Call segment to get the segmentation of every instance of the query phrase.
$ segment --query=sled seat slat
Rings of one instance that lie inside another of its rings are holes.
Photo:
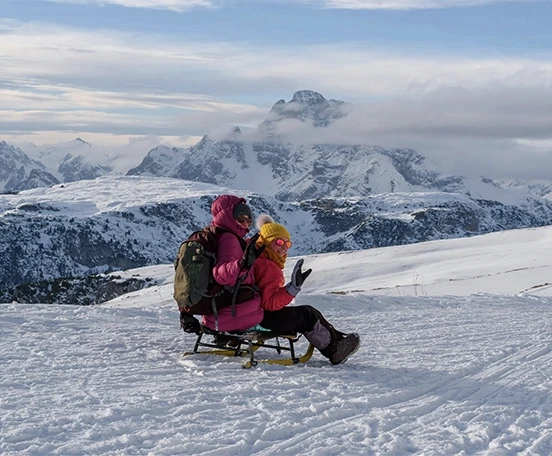
[[[227,332],[223,331],[217,331],[209,328],[203,325],[200,325],[202,332],[209,335],[218,336],[234,337],[243,339],[244,340],[267,340],[279,337],[289,339],[298,339],[301,337],[297,333],[283,332],[268,330],[251,329],[240,331],[231,331]]]

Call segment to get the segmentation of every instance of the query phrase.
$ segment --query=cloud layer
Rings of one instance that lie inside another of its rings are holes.
[[[479,6],[488,4],[536,1],[544,0],[272,0],[272,3],[299,3],[308,4],[315,7],[334,9],[399,10],[428,9],[436,9]],[[195,8],[217,8],[232,1],[224,0],[41,0],[48,2],[74,4],[114,5],[126,7],[152,9],[164,9],[177,12],[185,12]],[[261,0],[270,4],[271,0]]]
[[[520,2],[520,0],[305,0],[306,3],[322,6],[326,8],[349,9],[392,10],[434,9],[478,6],[496,3]],[[531,1],[542,1],[540,0],[528,0]]]
[[[99,5],[114,5],[133,8],[156,9],[161,9],[178,12],[185,12],[197,8],[213,8],[224,2],[221,0],[138,0],[39,0],[41,1],[53,3],[61,3],[82,5],[86,4]]]
[[[199,136],[236,125],[255,126],[265,118],[272,104],[280,98],[290,99],[294,91],[302,89],[316,90],[329,98],[338,98],[355,104],[354,111],[322,139],[329,142],[359,142],[389,146],[415,147],[429,154],[440,164],[465,173],[477,155],[482,163],[515,162],[515,167],[501,166],[501,172],[544,179],[547,172],[542,165],[552,166],[548,145],[552,137],[552,104],[545,102],[552,97],[552,64],[548,57],[528,59],[468,57],[446,55],[422,56],[412,52],[380,51],[358,45],[330,46],[257,47],[251,44],[206,43],[179,41],[162,35],[117,33],[109,30],[88,31],[39,23],[25,24],[4,20],[0,25],[0,96],[3,122],[0,126],[0,135],[5,138],[26,137],[40,132],[67,131],[83,137],[87,134],[174,137]],[[305,125],[295,125],[288,133],[300,139],[313,137]]]

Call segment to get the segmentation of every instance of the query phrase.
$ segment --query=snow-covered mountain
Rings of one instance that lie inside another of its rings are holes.
[[[58,179],[53,175],[47,171],[45,166],[41,163],[32,159],[19,148],[9,144],[4,141],[0,141],[0,191],[7,192],[16,192],[22,190],[39,187],[48,186],[59,183]]]
[[[180,164],[181,160],[180,159],[182,148],[171,147],[160,145],[149,151],[139,166],[128,171],[127,175],[135,175],[154,176],[167,177],[171,175],[176,167]],[[206,179],[202,181],[209,183]]]
[[[60,163],[56,171],[60,174],[60,182],[71,182],[81,180],[90,180],[100,176],[107,175],[112,170],[110,167],[92,164],[82,155],[74,156],[67,154]]]
[[[519,181],[500,181],[498,184],[503,188],[513,191],[513,192],[529,194],[536,197],[540,197],[552,201],[552,183],[530,183]]]
[[[69,141],[55,144],[47,144],[38,146],[32,143],[21,144],[21,147],[25,150],[27,154],[31,156],[35,159],[44,163],[51,167],[56,167],[55,164],[61,162],[68,155],[78,156],[79,155],[88,155],[92,150],[92,145],[86,141],[80,138]]]
[[[277,124],[288,121],[308,124],[321,131],[331,129],[333,121],[346,115],[348,104],[335,100],[326,100],[320,93],[304,90],[295,93],[289,102],[278,101],[256,131],[243,134],[239,128],[235,128],[223,138],[204,136],[200,142],[189,148],[171,148],[160,146],[150,151],[139,166],[128,171],[128,175],[162,176],[209,183],[271,195],[284,201],[298,201],[315,198],[332,197],[355,197],[387,192],[440,191],[469,193],[460,176],[444,176],[418,152],[410,149],[389,149],[367,145],[314,144],[311,138],[303,143],[295,143],[288,140],[285,134],[275,134]]]
[[[235,139],[217,140],[205,136],[199,143],[188,149],[177,148],[169,149],[161,146],[151,151],[140,166],[129,171],[128,175],[164,176],[209,183],[268,194],[284,201],[297,201],[325,197],[355,197],[387,192],[443,191],[468,193],[460,177],[443,176],[429,166],[425,166],[425,158],[414,150],[385,149],[371,146],[341,146],[301,145],[264,142],[243,142]]]
[[[325,99],[323,95],[309,90],[295,92],[290,101],[278,100],[258,128],[244,133],[237,127],[223,137],[204,136],[197,144],[189,148],[158,146],[149,151],[138,166],[122,168],[122,164],[136,162],[121,157],[137,156],[136,152],[147,144],[129,144],[124,151],[110,151],[95,147],[80,138],[64,143],[44,146],[26,145],[24,150],[61,183],[124,172],[128,175],[170,177],[213,184],[272,196],[283,201],[295,201],[331,197],[364,197],[380,193],[405,192],[438,192],[461,193],[477,199],[484,199],[516,206],[538,215],[543,223],[549,219],[551,196],[543,188],[551,188],[552,184],[534,185],[498,182],[484,177],[445,175],[419,152],[411,149],[394,149],[362,144],[347,144],[325,143],[323,140],[333,136],[329,132],[340,131],[335,122],[345,117],[355,107],[342,101]],[[27,188],[31,185],[48,185],[36,179],[11,186],[14,188]],[[289,135],[290,126],[307,126],[302,135]]]
[[[51,186],[60,183],[94,179],[112,172],[112,168],[107,165],[94,164],[92,146],[78,137],[76,140],[60,144],[40,147],[30,144],[25,145],[27,152],[16,146],[8,144],[4,141],[0,142],[0,191],[13,192],[34,188]]]
[[[80,138],[60,144],[37,146],[31,143],[25,146],[27,153],[48,167],[50,172],[57,177],[59,182],[71,182],[79,180],[88,180],[105,175],[111,172],[113,168],[106,163],[102,164],[97,164],[97,151],[94,150],[91,144]]]
[[[295,304],[316,306],[338,330],[359,332],[362,342],[360,350],[343,365],[331,366],[317,351],[306,365],[286,366],[260,364],[253,370],[241,369],[241,358],[203,355],[181,356],[193,347],[196,337],[179,329],[177,308],[172,296],[171,264],[126,272],[126,278],[149,276],[159,285],[122,296],[99,306],[0,304],[0,395],[2,403],[0,453],[9,456],[83,454],[91,456],[157,455],[342,456],[380,455],[413,456],[546,456],[552,454],[550,385],[552,380],[552,237],[551,226],[411,245],[304,257],[305,266],[313,269]],[[288,281],[296,258],[289,258],[284,272]],[[275,352],[260,348],[257,357],[276,356]],[[296,346],[301,354],[306,346],[302,338]]]
[[[192,231],[208,224],[210,220],[210,205],[214,198],[223,193],[237,193],[232,189],[177,179],[136,176],[106,176],[90,181],[81,181],[25,191],[15,195],[0,195],[0,233],[3,254],[0,258],[0,295],[23,301],[31,299],[46,300],[41,290],[62,287],[65,282],[28,286],[41,281],[84,276],[111,271],[172,262],[179,245]],[[255,214],[268,213],[288,227],[293,235],[294,245],[291,251],[293,255],[364,249],[438,239],[455,238],[543,224],[538,216],[514,206],[474,199],[462,194],[441,192],[387,193],[358,198],[328,198],[294,202],[284,202],[268,196],[251,192],[239,192],[250,202]],[[104,278],[100,277],[97,284],[104,284]],[[65,293],[74,301],[75,296]]]
[[[160,146],[150,151],[139,166],[128,171],[128,175],[163,176],[207,183],[269,195],[283,201],[299,201],[331,197],[344,198],[365,197],[381,193],[434,192],[460,193],[476,199],[495,201],[508,205],[513,205],[537,215],[543,223],[550,223],[552,211],[552,200],[533,186],[510,185],[482,177],[445,175],[420,152],[410,149],[393,149],[367,145],[343,145],[316,143],[316,138],[307,138],[301,143],[287,141],[285,134],[275,134],[279,123],[292,121],[312,125],[315,131],[331,130],[333,121],[347,115],[350,105],[336,100],[327,100],[320,94],[310,91],[300,91],[288,102],[281,100],[274,105],[267,118],[255,132],[242,133],[238,127],[222,138],[204,136],[199,143],[189,148],[171,148]]]

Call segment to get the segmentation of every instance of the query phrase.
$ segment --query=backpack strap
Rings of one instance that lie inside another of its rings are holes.
[[[242,275],[242,276],[238,278],[234,286],[234,290],[232,296],[231,306],[232,310],[232,317],[236,318],[235,317],[235,305],[237,297],[238,292],[240,287],[247,276],[249,269]]]
[[[219,330],[218,321],[218,312],[216,306],[216,296],[213,296],[211,300],[212,308],[215,321],[215,330],[217,331]]]

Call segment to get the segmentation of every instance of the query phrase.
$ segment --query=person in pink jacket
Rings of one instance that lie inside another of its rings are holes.
[[[342,364],[359,349],[360,343],[359,335],[355,333],[346,334],[335,329],[316,308],[308,305],[288,306],[301,290],[302,285],[311,273],[311,269],[302,272],[303,259],[298,260],[295,266],[289,283],[285,285],[283,270],[286,262],[288,249],[292,246],[290,232],[282,225],[274,222],[270,216],[262,214],[257,220],[257,226],[261,231],[256,243],[259,248],[265,246],[264,251],[260,252],[260,256],[253,264],[256,285],[260,288],[264,317],[259,324],[264,328],[276,331],[301,333],[333,364]]]
[[[214,200],[211,207],[212,219],[211,225],[225,230],[218,239],[216,264],[213,269],[213,278],[221,285],[234,286],[240,278],[244,277],[242,285],[254,285],[253,270],[251,266],[262,250],[253,245],[246,249],[246,243],[243,238],[248,234],[252,219],[251,210],[244,199],[231,195],[221,195]],[[260,323],[264,315],[259,294],[255,293],[253,298],[244,302],[236,303],[235,308],[235,316],[232,315],[232,307],[228,306],[218,310],[218,315],[206,315],[202,316],[203,324],[212,329],[216,329],[220,331],[236,331],[250,328]]]

